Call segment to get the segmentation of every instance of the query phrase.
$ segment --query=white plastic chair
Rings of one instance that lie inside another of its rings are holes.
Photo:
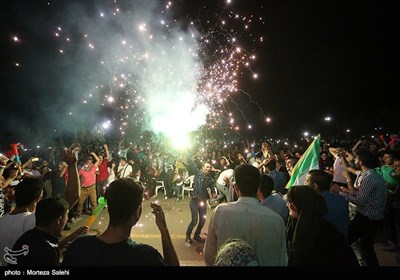
[[[159,189],[163,189],[163,190],[165,194],[165,190],[164,181],[156,181],[155,195],[157,198],[158,192]]]
[[[193,191],[193,187],[194,175],[192,175],[188,177],[184,182],[182,189],[182,199],[184,199],[184,192],[187,191],[188,195],[189,198],[190,196],[190,192]]]

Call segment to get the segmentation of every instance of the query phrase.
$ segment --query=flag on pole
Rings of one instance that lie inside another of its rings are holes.
[[[287,189],[291,188],[294,185],[304,184],[305,178],[308,171],[314,169],[319,169],[319,164],[318,160],[320,152],[320,133],[318,135],[307,149],[300,159],[296,164],[293,169],[290,179],[286,186]]]

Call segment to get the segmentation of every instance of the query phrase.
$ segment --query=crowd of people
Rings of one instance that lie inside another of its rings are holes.
[[[161,235],[163,255],[149,245],[137,243],[130,238],[131,229],[140,219],[143,200],[154,196],[157,182],[163,181],[165,198],[181,199],[184,185],[192,178],[188,223],[185,243],[204,242],[204,258],[206,265],[315,266],[380,266],[373,247],[378,230],[383,227],[387,241],[385,249],[399,253],[400,209],[400,168],[399,141],[394,141],[389,145],[378,138],[372,139],[323,141],[320,148],[319,169],[309,171],[303,184],[286,188],[294,167],[310,143],[309,139],[305,138],[295,143],[263,139],[259,141],[226,144],[216,141],[208,144],[207,149],[178,154],[164,147],[153,151],[146,147],[108,143],[97,143],[85,146],[75,144],[68,148],[51,148],[42,153],[31,154],[23,148],[4,150],[0,160],[0,236],[1,264],[11,266],[160,266],[179,266],[179,259],[172,244],[163,209],[157,204],[151,204],[156,223]],[[97,206],[98,197],[106,198],[109,223],[107,229],[95,236],[85,236],[89,228],[84,226],[62,239],[61,231],[70,231],[70,226],[80,215],[92,215]],[[206,222],[207,209],[213,210],[206,237],[201,235]]]

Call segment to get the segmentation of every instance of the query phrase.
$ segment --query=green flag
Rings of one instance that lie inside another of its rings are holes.
[[[290,179],[286,186],[287,189],[291,188],[294,185],[299,185],[304,184],[305,178],[308,171],[314,169],[319,169],[319,164],[318,160],[320,152],[320,133],[318,135],[307,149],[300,159],[296,164],[293,169]]]

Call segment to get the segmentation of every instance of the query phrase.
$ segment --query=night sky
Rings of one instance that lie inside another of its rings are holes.
[[[164,106],[170,100],[193,109],[195,116],[179,115],[193,125],[200,118],[199,126],[206,124],[215,129],[232,129],[245,138],[257,136],[279,137],[284,136],[298,136],[305,131],[324,134],[343,133],[348,129],[355,134],[373,133],[375,128],[382,127],[379,132],[399,132],[399,120],[400,104],[397,100],[400,86],[400,1],[243,1],[233,0],[228,4],[223,0],[203,1],[159,1],[35,1],[7,0],[1,2],[0,32],[1,76],[0,116],[2,120],[0,130],[3,140],[29,142],[33,137],[47,139],[72,133],[81,127],[91,128],[109,122],[108,133],[131,135],[136,128],[162,131],[165,124],[157,118],[175,121],[174,117],[167,115],[154,116],[160,111],[160,104],[148,105],[155,96]],[[145,31],[138,31],[139,22],[146,22]],[[208,117],[204,115],[202,104],[209,109]],[[196,102],[191,103],[186,92],[191,93]],[[206,87],[213,84],[212,97]],[[234,57],[227,55],[230,51],[236,52]],[[331,122],[323,120],[329,115]],[[228,59],[231,66],[225,69]],[[234,73],[234,80],[228,75]]]

